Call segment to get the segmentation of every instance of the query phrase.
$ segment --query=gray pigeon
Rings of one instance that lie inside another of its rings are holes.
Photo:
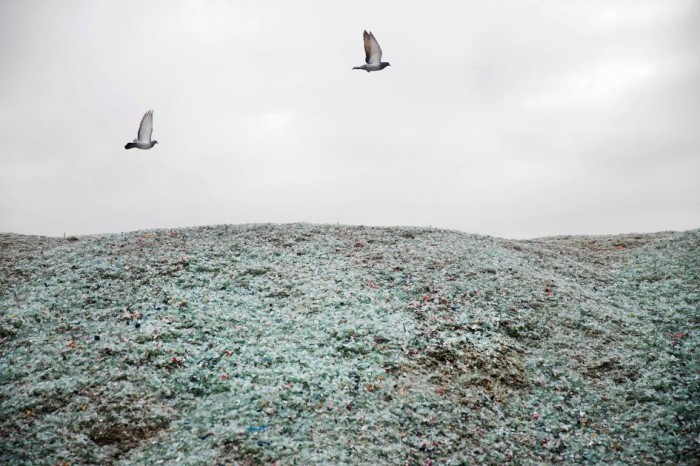
[[[361,66],[355,67],[353,69],[357,69],[364,70],[368,72],[381,70],[390,65],[390,63],[381,61],[382,51],[374,35],[371,32],[363,31],[363,38],[364,48],[366,56],[365,60],[366,64]]]
[[[153,111],[149,110],[144,115],[141,121],[137,137],[134,141],[126,144],[124,149],[140,148],[138,149],[146,150],[151,149],[154,145],[158,143],[156,140],[151,141],[151,137],[153,130]]]

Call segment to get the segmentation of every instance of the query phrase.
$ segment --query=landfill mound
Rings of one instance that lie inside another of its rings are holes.
[[[700,231],[589,237],[575,236],[516,241],[426,228],[383,228],[295,224],[219,226],[62,238],[1,234],[0,241],[0,460],[1,464],[325,464],[604,463],[694,463],[700,455],[700,252]]]

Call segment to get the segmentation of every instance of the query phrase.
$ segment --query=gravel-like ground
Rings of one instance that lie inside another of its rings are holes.
[[[295,224],[202,227],[61,239],[2,233],[0,242],[0,464],[347,464],[581,463],[696,464],[700,453],[700,231],[595,237],[563,237],[515,241],[435,229],[379,228]]]

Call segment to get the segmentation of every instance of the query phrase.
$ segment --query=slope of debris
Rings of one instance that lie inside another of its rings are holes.
[[[434,229],[358,227],[296,224],[201,227],[62,239],[4,234],[0,238],[0,464],[123,464],[140,463],[225,464],[409,464],[626,462],[691,464],[700,454],[700,355],[699,351],[700,231],[596,237],[563,237],[515,241]]]

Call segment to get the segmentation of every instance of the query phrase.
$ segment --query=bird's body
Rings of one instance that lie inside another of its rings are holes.
[[[153,147],[157,142],[158,141],[144,142],[140,141],[136,138],[134,141],[126,144],[125,147],[126,149],[139,148],[137,149],[147,150]]]
[[[151,139],[153,128],[153,111],[149,110],[144,115],[141,121],[136,139],[125,145],[125,149],[129,149],[136,148],[144,150],[150,149],[158,143],[157,141]]]
[[[368,72],[375,71],[379,71],[386,67],[386,66],[390,66],[388,63],[384,62],[385,63],[371,64],[366,64],[358,67],[354,67],[353,69],[357,69],[364,70]]]
[[[357,69],[364,70],[368,72],[381,70],[388,66],[391,66],[389,62],[381,62],[382,50],[372,32],[363,31],[363,43],[366,56],[364,65],[352,68]]]

